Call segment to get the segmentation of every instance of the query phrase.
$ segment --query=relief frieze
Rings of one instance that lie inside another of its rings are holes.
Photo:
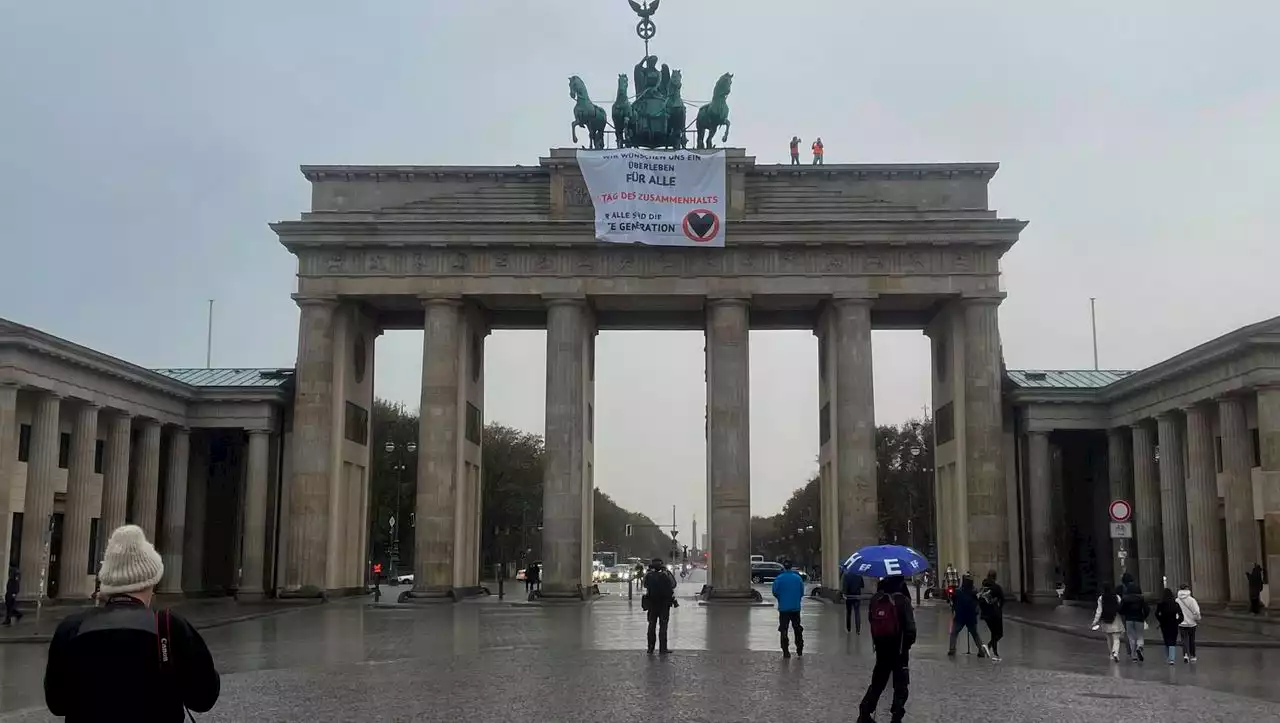
[[[784,276],[940,275],[998,273],[998,255],[992,251],[935,249],[930,247],[908,248],[779,247],[610,249],[612,248],[580,248],[528,249],[469,248],[464,251],[444,248],[423,250],[379,249],[316,250],[300,253],[300,274],[308,276],[550,276],[627,277]]]

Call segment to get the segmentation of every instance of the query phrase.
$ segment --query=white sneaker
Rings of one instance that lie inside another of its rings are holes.
[[[991,653],[988,645],[984,644],[980,647],[982,652],[986,657],[994,659]]]
[[[1189,662],[1191,663],[1195,663],[1197,662],[1197,658],[1193,656],[1194,657],[1190,657]]]
[[[1188,655],[1184,654],[1183,659],[1184,663],[1190,662],[1189,661],[1190,659]]]

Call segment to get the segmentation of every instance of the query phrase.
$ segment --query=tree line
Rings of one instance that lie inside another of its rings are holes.
[[[542,559],[543,463],[545,450],[543,437],[491,421],[483,430],[481,477],[481,574],[492,573],[494,564],[503,563],[523,567],[526,563]],[[412,569],[415,531],[413,517],[417,485],[417,451],[409,451],[418,439],[419,416],[404,405],[376,399],[371,420],[370,560],[388,565],[398,526],[399,569]],[[618,553],[620,559],[631,556],[644,558],[669,557],[677,547],[670,536],[648,516],[621,508],[607,494],[595,490],[592,550]],[[626,536],[626,525],[632,525],[632,536]],[[394,446],[390,453],[385,449],[388,441]]]
[[[933,433],[931,421],[927,419],[910,420],[900,425],[882,425],[876,431],[878,528],[881,542],[910,545],[921,551],[932,559],[936,558]],[[766,517],[752,516],[752,554],[762,554],[767,560],[789,559],[807,568],[820,562],[822,522],[820,480],[816,475],[795,491],[779,513]],[[840,557],[852,554],[853,550],[840,550]]]

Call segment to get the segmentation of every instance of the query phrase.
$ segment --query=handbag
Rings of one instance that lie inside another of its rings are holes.
[[[641,598],[641,606],[642,610],[647,611],[650,609],[650,599],[648,594],[644,594]]]

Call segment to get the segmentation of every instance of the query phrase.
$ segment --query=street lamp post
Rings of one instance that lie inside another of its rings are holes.
[[[401,525],[402,483],[402,473],[406,467],[399,450],[402,449],[412,455],[417,452],[417,444],[411,441],[401,447],[397,446],[394,442],[388,441],[384,446],[384,450],[392,459],[392,468],[395,476],[396,494],[395,510],[389,521],[392,535],[390,562],[392,577],[398,576],[399,550],[399,532]]]

